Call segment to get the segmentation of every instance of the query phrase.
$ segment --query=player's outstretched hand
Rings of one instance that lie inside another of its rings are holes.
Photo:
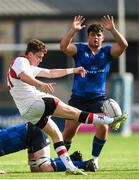
[[[72,26],[72,29],[76,31],[79,31],[85,27],[85,25],[83,24],[85,20],[86,19],[82,16],[78,15],[79,16],[75,16],[74,19]]]
[[[107,15],[105,17],[104,15],[101,19],[103,25],[106,30],[110,31],[114,29],[115,27],[114,20],[113,16]]]
[[[87,73],[85,69],[82,67],[78,67],[73,69],[74,73],[79,74],[83,77],[85,77],[86,73]]]

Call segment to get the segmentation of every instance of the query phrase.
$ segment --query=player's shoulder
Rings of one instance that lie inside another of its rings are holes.
[[[75,42],[75,45],[85,47],[89,45],[85,42]]]
[[[87,43],[83,42],[77,42],[79,43],[75,43],[75,46],[78,48],[76,49],[84,50],[89,48]]]
[[[28,60],[26,56],[22,55],[17,56],[15,59],[22,60]]]
[[[27,63],[28,64],[29,63],[28,59],[24,56],[17,56],[14,61],[14,63]]]
[[[105,44],[101,47],[101,51],[102,49],[103,51],[111,49],[112,45],[110,44]]]

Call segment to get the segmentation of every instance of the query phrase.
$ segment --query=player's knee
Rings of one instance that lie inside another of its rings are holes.
[[[107,133],[109,129],[109,126],[107,125],[103,125],[102,127],[102,131],[105,133]]]
[[[63,139],[66,140],[71,140],[76,133],[76,131],[66,131],[68,132],[64,132],[63,135]]]
[[[45,115],[48,116],[52,115],[54,112],[59,102],[59,99],[58,98],[54,98],[46,97],[47,98],[42,98],[45,104]]]
[[[109,130],[109,126],[104,124],[98,124],[100,125],[96,125],[97,131],[106,132]]]
[[[35,160],[29,160],[29,164],[30,168],[32,171],[33,172],[38,171],[43,172],[44,171],[48,171],[47,168],[48,166],[48,170],[51,165],[51,163],[50,158],[46,157],[40,157],[39,159]]]
[[[99,125],[95,128],[97,128],[96,131],[96,135],[101,138],[106,138],[108,133],[109,127],[108,125]]]
[[[78,130],[79,124],[78,125],[75,121],[75,124],[71,125],[73,124],[69,124],[69,126],[67,126],[64,128],[63,135],[65,137],[71,137],[71,138],[75,135]]]

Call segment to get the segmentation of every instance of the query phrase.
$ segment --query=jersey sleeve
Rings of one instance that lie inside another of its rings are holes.
[[[35,77],[39,74],[42,69],[42,68],[34,66],[31,66],[33,74],[34,78]]]
[[[107,60],[110,62],[114,59],[111,54],[111,51],[112,45],[108,44],[110,45],[107,45],[103,47],[104,49],[104,51],[107,56]]]
[[[77,54],[78,54],[81,48],[81,44],[79,43],[75,43],[75,45],[77,49]]]
[[[81,43],[77,43],[73,44],[75,45],[77,49],[77,53],[73,56],[75,62],[77,62],[78,59],[80,55],[84,50],[84,45]]]
[[[30,65],[28,59],[27,59],[23,57],[20,57],[16,58],[12,66],[12,70],[13,68],[14,70],[15,71],[17,76],[22,72],[30,72]]]

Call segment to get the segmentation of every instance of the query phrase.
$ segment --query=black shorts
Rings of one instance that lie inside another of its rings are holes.
[[[94,99],[92,99],[75,96],[72,95],[71,98],[68,103],[70,103],[68,104],[79,109],[83,111],[98,113],[104,112],[102,110],[102,108],[103,103],[106,99],[106,97],[104,96],[98,97]]]
[[[45,106],[45,110],[41,118],[40,119],[35,125],[41,129],[43,129],[47,123],[48,121],[49,116],[53,114],[59,102],[60,101],[56,98],[50,97],[44,97],[46,98],[42,98],[44,102]]]
[[[40,150],[46,146],[47,146],[51,143],[50,142],[48,138],[48,135],[41,130],[41,129],[34,125],[30,123],[28,123],[28,152],[30,153],[34,153],[39,150]]]

